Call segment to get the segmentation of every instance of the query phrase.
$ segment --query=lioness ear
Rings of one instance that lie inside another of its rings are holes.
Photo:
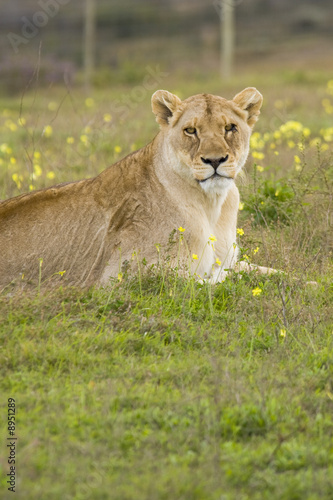
[[[257,120],[260,113],[260,109],[262,105],[263,98],[260,92],[256,88],[250,87],[245,89],[234,97],[233,102],[240,108],[248,113],[247,122],[250,127],[253,127]]]
[[[172,116],[181,103],[181,100],[175,95],[165,90],[158,90],[153,94],[151,102],[152,102],[152,110],[156,117],[156,121],[161,125],[165,125],[169,124],[169,120]]]

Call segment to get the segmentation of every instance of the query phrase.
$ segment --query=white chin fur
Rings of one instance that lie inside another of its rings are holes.
[[[207,179],[206,181],[200,183],[201,188],[203,189],[206,194],[211,195],[226,195],[230,188],[231,188],[233,181],[234,183],[233,179],[219,178],[221,179],[215,178],[211,179]]]

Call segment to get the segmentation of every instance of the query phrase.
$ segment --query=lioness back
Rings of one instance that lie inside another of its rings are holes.
[[[204,253],[198,272],[209,277],[214,271],[214,262],[220,261],[223,268],[233,266],[237,255],[235,247],[238,195],[235,180],[247,157],[251,129],[258,116],[262,98],[256,89],[247,89],[230,101],[219,97],[202,94],[183,101],[166,91],[158,91],[153,95],[152,106],[161,130],[150,144],[126,157],[94,178],[56,186],[20,196],[0,203],[0,284],[2,288],[13,282],[33,282],[49,280],[62,275],[67,284],[87,286],[96,283],[106,283],[111,276],[117,276],[123,261],[131,261],[132,252],[136,251],[152,263],[157,261],[156,244],[166,245],[171,232],[181,226],[185,228],[188,251],[197,254]],[[206,248],[207,239],[213,233],[217,240],[215,248]],[[182,255],[184,262],[188,260],[188,255]]]

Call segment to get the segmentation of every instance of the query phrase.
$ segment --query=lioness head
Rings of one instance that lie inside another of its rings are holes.
[[[199,94],[182,101],[175,95],[165,90],[157,90],[152,97],[152,108],[163,134],[167,136],[167,140],[170,156],[177,160],[173,162],[174,169],[194,185],[200,186],[206,193],[219,192],[228,189],[245,163],[249,150],[249,141],[252,129],[258,118],[263,99],[261,94],[254,88],[246,88],[229,101],[221,97],[208,94]]]

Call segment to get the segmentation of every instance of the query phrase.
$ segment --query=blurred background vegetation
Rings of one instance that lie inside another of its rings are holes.
[[[319,69],[332,67],[333,25],[333,3],[329,0],[227,0],[122,0],[95,0],[95,18],[96,32],[93,50],[95,69],[93,76],[93,83],[100,86],[121,83],[133,84],[142,80],[147,64],[159,64],[162,69],[172,72],[179,72],[199,78],[219,72],[221,24],[220,19],[224,9],[230,4],[235,6],[235,63],[234,74],[264,66],[266,71],[278,68],[290,68],[300,74],[310,68]],[[39,84],[49,85],[62,82],[65,74],[67,82],[81,83],[84,60],[84,48],[85,0],[3,0],[0,7],[0,73],[1,77],[0,88],[1,92],[16,92],[22,90],[34,73],[40,50]]]

